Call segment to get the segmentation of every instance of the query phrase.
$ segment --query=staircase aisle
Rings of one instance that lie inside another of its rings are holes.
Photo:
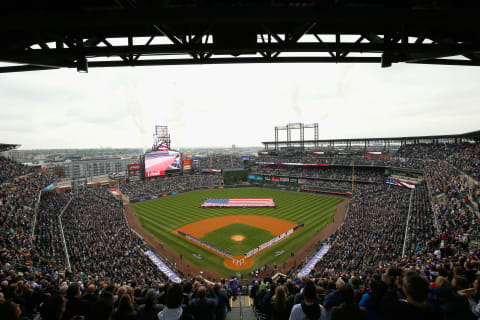
[[[255,320],[256,318],[251,306],[249,306],[249,297],[247,296],[239,296],[236,301],[232,301],[232,311],[228,313],[227,314],[227,320]]]

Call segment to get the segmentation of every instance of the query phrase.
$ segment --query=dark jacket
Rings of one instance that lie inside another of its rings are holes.
[[[337,306],[332,308],[329,318],[329,320],[348,320],[352,319],[363,320],[368,320],[368,312],[365,310],[361,309],[356,305],[355,304],[351,305],[341,304],[343,305]]]
[[[94,309],[97,298],[99,297],[94,294],[85,294],[81,299],[85,305],[87,309],[85,313],[85,317],[87,320],[92,319],[93,319],[94,315]]]
[[[66,304],[66,308],[62,318],[64,320],[70,320],[75,316],[84,316],[88,313],[89,309],[88,305],[80,298],[71,298],[70,300],[69,298]]]
[[[223,314],[227,311],[231,311],[231,309],[229,301],[227,295],[221,291],[217,292],[219,293],[216,293],[217,302],[217,306],[216,311],[217,315],[219,314]]]
[[[334,290],[330,293],[330,294],[326,296],[325,301],[325,306],[326,310],[330,310],[332,308],[336,306],[338,306],[344,303],[344,301],[342,297],[339,292],[340,291]]]
[[[469,302],[466,297],[460,295],[452,289],[438,288],[431,288],[431,292],[433,295],[433,299],[436,304],[443,310],[446,316],[446,319],[476,319],[470,308]]]
[[[148,307],[144,304],[139,307],[137,313],[137,320],[157,320],[157,314],[162,310],[163,310],[164,306],[160,304],[155,304]]]
[[[190,309],[192,313],[196,320],[215,320],[215,314],[217,306],[217,302],[216,299],[208,298],[201,300],[198,298],[193,298],[190,303]]]

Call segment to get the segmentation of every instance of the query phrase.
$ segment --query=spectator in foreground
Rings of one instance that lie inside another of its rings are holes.
[[[228,298],[221,286],[221,283],[216,283],[214,287],[214,291],[217,298],[216,320],[224,320],[226,317],[226,311],[230,312],[232,310],[231,309]]]
[[[289,315],[291,311],[291,305],[289,308],[287,297],[284,286],[277,286],[275,290],[275,294],[272,299],[271,304],[272,304],[271,308],[272,312],[272,320],[285,320],[289,318]]]
[[[114,301],[113,300],[113,295],[107,291],[105,289],[106,293],[102,293],[99,298],[98,298],[94,307],[94,320],[110,320],[113,312]]]
[[[190,306],[192,312],[195,316],[195,319],[199,320],[203,319],[208,320],[215,320],[215,313],[217,306],[217,302],[215,299],[207,298],[207,290],[205,286],[200,286],[197,292],[197,298],[193,298],[191,301]]]
[[[126,294],[125,294],[120,298],[119,305],[113,316],[113,320],[135,320],[136,318],[136,313],[130,295]]]
[[[157,318],[157,314],[163,309],[163,305],[159,304],[157,304],[157,295],[154,289],[148,289],[148,290],[145,295],[145,304],[140,306],[137,313],[137,319],[140,320],[156,320]]]
[[[56,294],[49,297],[43,304],[40,312],[42,320],[60,320],[62,317],[65,310],[66,305],[65,304],[65,300],[63,296],[59,294]]]
[[[354,300],[354,290],[350,284],[347,284],[339,290],[339,292],[345,302],[342,305],[334,307],[331,311],[330,315],[328,319],[331,320],[343,320],[354,319],[365,320],[369,319],[368,313],[365,309],[360,309]]]
[[[83,300],[80,299],[81,292],[78,283],[73,283],[68,287],[67,292],[67,300],[65,313],[63,315],[63,320],[69,320],[76,316],[84,316],[88,310],[88,305],[85,304]]]
[[[179,284],[175,283],[167,289],[166,298],[166,308],[162,310],[162,311],[158,313],[158,320],[193,320],[194,318],[189,314],[185,312],[182,307],[183,299],[183,287]]]
[[[303,302],[294,305],[290,315],[289,320],[327,320],[327,314],[325,308],[320,304],[315,304],[316,292],[316,288],[312,280],[308,279],[304,281],[303,288]]]
[[[403,279],[403,290],[408,302],[402,301],[395,303],[388,309],[384,315],[384,319],[394,319],[423,320],[431,319],[434,320],[444,319],[444,314],[440,308],[428,302],[427,301],[429,290],[429,283],[417,273],[413,271],[408,271]]]

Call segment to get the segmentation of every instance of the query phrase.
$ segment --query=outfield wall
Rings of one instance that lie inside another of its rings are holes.
[[[318,193],[318,190],[312,192],[308,190],[302,190],[301,186],[295,185],[285,185],[269,183],[249,183],[251,184],[231,185],[224,185],[205,187],[192,188],[184,191],[185,192],[176,192],[162,193],[157,195],[144,197],[143,198],[131,199],[129,203],[136,203],[161,198],[192,191],[201,190],[225,189],[242,188],[262,188],[279,190],[299,192]],[[335,195],[339,195],[347,197],[352,197],[352,195],[337,191],[343,191],[340,189],[324,188],[323,193]]]

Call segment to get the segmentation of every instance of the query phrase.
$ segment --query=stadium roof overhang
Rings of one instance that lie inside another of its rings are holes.
[[[480,20],[478,16],[480,3],[460,0],[430,1],[422,0],[400,1],[357,0],[323,1],[318,0],[222,1],[213,0],[195,1],[165,0],[158,3],[145,0],[109,0],[97,1],[82,1],[73,8],[71,3],[52,2],[29,6],[17,2],[0,4],[1,29],[0,62],[9,63],[0,68],[0,72],[12,72],[69,68],[85,71],[93,67],[110,67],[197,64],[252,63],[376,63],[386,67],[398,62],[425,64],[480,66]]]
[[[16,144],[6,144],[0,143],[0,152],[3,152],[18,148],[22,145]]]
[[[331,146],[332,147],[341,145],[346,146],[361,145],[366,146],[381,145],[388,146],[392,144],[403,145],[403,144],[424,143],[437,143],[445,141],[456,142],[473,141],[480,142],[480,130],[461,134],[445,135],[416,136],[400,137],[367,138],[332,139],[314,140],[308,140],[300,141],[302,140],[288,141],[273,141],[261,142],[267,150],[273,149],[277,150],[282,147],[290,147],[301,146],[302,148],[307,146],[314,147],[325,145]]]

